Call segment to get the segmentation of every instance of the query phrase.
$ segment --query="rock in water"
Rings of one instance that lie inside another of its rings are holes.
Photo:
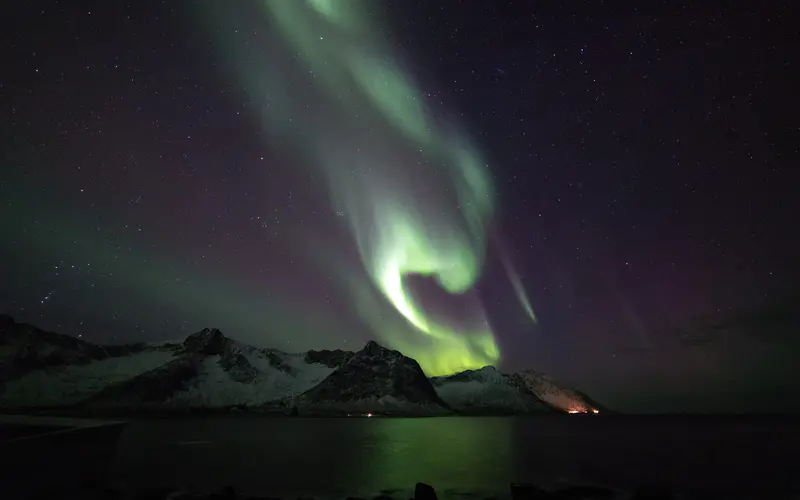
[[[437,500],[437,496],[434,488],[426,483],[417,482],[415,486],[414,496],[414,500]]]
[[[540,488],[533,484],[521,483],[511,483],[510,487],[512,500],[562,500],[563,497],[557,493],[554,493]]]
[[[614,493],[610,490],[603,488],[591,486],[574,486],[558,490],[559,498],[566,500],[610,500],[614,497]]]
[[[645,486],[646,487],[640,487],[635,490],[634,494],[631,498],[631,500],[673,500],[673,495],[667,490],[662,488]]]

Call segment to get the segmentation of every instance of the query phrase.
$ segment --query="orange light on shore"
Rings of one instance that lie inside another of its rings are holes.
[[[572,414],[583,413],[580,410],[568,410],[568,413]]]
[[[595,414],[598,414],[599,412],[599,410],[595,409],[594,409],[591,411]]]

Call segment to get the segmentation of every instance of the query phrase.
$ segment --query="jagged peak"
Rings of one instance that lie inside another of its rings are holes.
[[[220,355],[224,353],[226,346],[231,342],[218,328],[205,328],[199,332],[189,335],[182,344],[187,351],[195,351],[203,354]]]
[[[533,369],[527,368],[529,369],[524,369],[518,372],[519,375],[531,377],[553,383],[557,382],[555,379],[541,372],[539,372]]]
[[[487,365],[477,369],[471,369],[462,371],[447,375],[432,377],[430,378],[433,382],[438,384],[450,382],[467,382],[475,380],[480,380],[487,381],[498,380],[508,376],[501,372],[495,367],[491,365]]]
[[[221,331],[217,328],[204,328],[204,329],[194,335],[211,336],[224,336]]]
[[[356,353],[340,349],[330,350],[325,349],[321,350],[310,350],[305,353],[304,358],[307,363],[316,363],[333,368],[337,368],[351,359]]]
[[[404,356],[398,351],[392,350],[385,347],[373,340],[369,340],[360,352],[361,353],[371,356],[384,356],[388,354],[398,356]]]
[[[352,353],[352,351],[345,350],[338,348],[336,349],[311,349],[305,352],[312,353],[335,354],[343,354]],[[270,350],[279,351],[276,349],[272,349]]]

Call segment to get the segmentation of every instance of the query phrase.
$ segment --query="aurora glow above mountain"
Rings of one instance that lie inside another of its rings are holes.
[[[4,67],[0,87],[0,314],[98,344],[165,342],[211,327],[252,346],[290,351],[357,349],[372,339],[418,360],[430,376],[491,364],[508,373],[531,369],[549,374],[622,411],[716,411],[784,408],[800,399],[785,396],[797,386],[796,288],[800,239],[792,237],[796,223],[796,141],[789,131],[798,113],[788,103],[799,85],[792,66],[794,26],[781,3],[721,11],[712,4],[560,2],[495,2],[480,0],[313,0],[78,2],[9,2],[8,15],[0,17]],[[732,386],[745,404],[730,406]]]
[[[334,210],[342,216],[356,244],[370,283],[351,280],[345,265],[320,242],[314,247],[322,266],[338,272],[342,290],[350,296],[352,304],[374,335],[418,360],[428,375],[443,374],[498,363],[500,354],[479,299],[469,293],[481,275],[494,202],[487,161],[456,126],[427,109],[413,79],[394,58],[378,24],[368,14],[362,2],[298,1],[264,0],[265,30],[279,30],[283,43],[267,48],[240,44],[229,34],[238,30],[221,30],[219,43],[229,51],[230,70],[249,90],[250,98],[263,109],[263,126],[268,134],[288,139],[302,156],[302,163],[325,180]],[[431,278],[447,293],[462,295],[468,304],[458,326],[451,318],[441,317],[422,306],[407,283],[409,275]],[[533,316],[523,289],[516,287],[522,305]],[[285,96],[278,105],[263,96]],[[390,303],[394,314],[384,311],[379,301]],[[507,267],[512,283],[516,283],[513,268]],[[211,19],[218,20],[222,12],[210,12]],[[264,75],[263,68],[271,68],[269,76]],[[300,100],[297,88],[304,89]]]

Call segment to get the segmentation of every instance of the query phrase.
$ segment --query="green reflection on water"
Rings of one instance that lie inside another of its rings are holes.
[[[465,418],[445,418],[393,419],[370,418],[362,430],[366,435],[359,450],[353,450],[359,455],[356,482],[372,492],[382,489],[405,489],[419,481],[437,485],[437,489],[481,490],[504,489],[513,478],[514,460],[512,443],[513,419],[485,417]]]

